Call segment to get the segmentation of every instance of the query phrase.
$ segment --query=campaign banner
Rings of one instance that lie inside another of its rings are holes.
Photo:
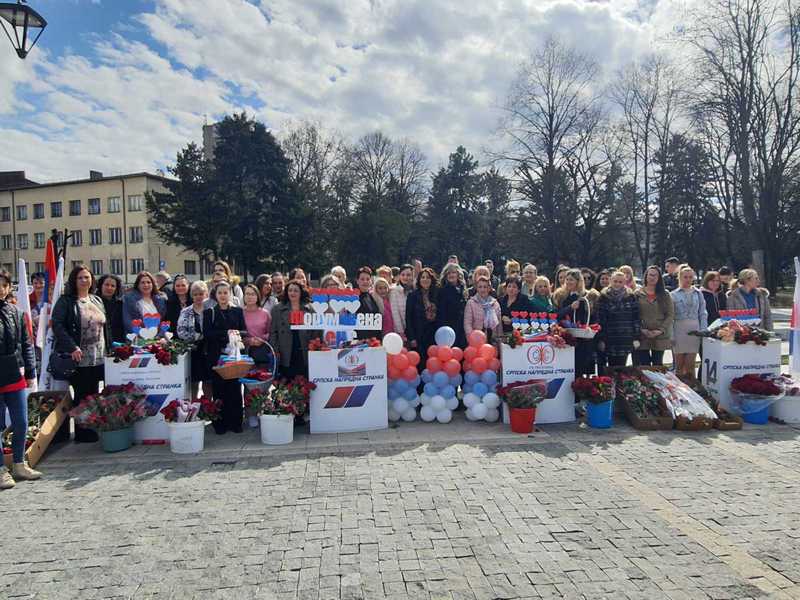
[[[536,424],[571,422],[575,420],[575,400],[572,385],[575,378],[575,360],[573,347],[558,348],[547,342],[533,342],[520,344],[516,349],[502,343],[501,353],[502,385],[518,382],[538,381],[546,384],[546,398],[536,407]],[[508,411],[504,405],[504,422],[509,423]]]
[[[319,288],[310,290],[312,301],[310,305],[312,312],[296,311],[290,312],[290,329],[295,330],[322,330],[326,332],[338,333],[358,331],[373,331],[380,332],[382,328],[382,315],[378,313],[357,313],[361,306],[358,289]]]
[[[126,361],[115,363],[113,358],[105,358],[105,385],[122,385],[132,382],[146,392],[147,417],[134,425],[134,440],[138,443],[165,443],[169,438],[169,429],[160,410],[163,406],[176,399],[187,399],[190,393],[190,357],[188,353],[179,356],[177,364],[168,366],[159,364],[154,355],[149,353],[134,354]]]
[[[714,338],[702,338],[703,356],[701,374],[701,381],[704,386],[723,408],[729,408],[731,403],[730,384],[733,379],[749,374],[759,374],[763,373],[780,374],[781,364],[781,340],[769,340],[766,346],[759,346],[754,343],[740,344],[732,342],[723,342]]]
[[[382,348],[357,347],[335,350],[309,352],[309,380],[317,385],[310,395],[310,433],[325,433],[354,432],[384,429],[388,427],[387,370],[386,351]]]

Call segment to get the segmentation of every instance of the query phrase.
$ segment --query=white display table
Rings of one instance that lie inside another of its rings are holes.
[[[731,396],[729,387],[732,380],[747,374],[758,374],[762,373],[779,374],[781,365],[781,340],[770,340],[766,346],[759,346],[754,343],[740,344],[732,342],[723,342],[714,338],[702,338],[703,359],[701,374],[701,381],[704,386],[723,408],[729,408],[731,403]]]
[[[131,382],[147,392],[148,417],[136,423],[134,427],[134,440],[138,443],[164,443],[169,440],[169,429],[160,410],[164,405],[176,399],[188,399],[190,392],[190,357],[189,353],[178,356],[178,364],[166,366],[159,364],[153,354],[143,353],[135,355],[123,362],[115,363],[113,358],[105,358],[105,376],[104,381],[106,385],[123,385]]]
[[[376,430],[388,428],[387,371],[386,351],[382,348],[363,347],[337,350],[309,352],[309,380],[318,386],[310,394],[310,433],[332,433]]]
[[[575,397],[571,386],[575,378],[575,366],[574,347],[558,348],[547,342],[533,342],[520,345],[513,349],[506,344],[502,344],[501,353],[502,384],[535,380],[541,380],[547,384],[547,398],[537,406],[535,423],[540,424],[570,422],[575,421]],[[504,405],[504,422],[509,423],[508,411]]]

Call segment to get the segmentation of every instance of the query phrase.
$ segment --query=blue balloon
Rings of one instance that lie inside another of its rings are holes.
[[[447,374],[443,371],[438,371],[440,372],[435,373],[433,377],[433,381],[439,388],[443,387],[449,383],[449,378]]]
[[[394,384],[398,393],[403,394],[408,388],[408,382],[402,379],[398,379]]]
[[[412,388],[408,388],[403,395],[405,399],[410,401],[414,400],[417,396],[417,394],[416,389]]]
[[[397,398],[398,394],[396,388],[392,385],[391,384],[388,388],[387,392],[387,396],[389,400],[393,400]]]
[[[420,384],[421,380],[420,376],[418,375],[408,384],[412,387],[416,389]]]
[[[487,394],[489,390],[487,385],[482,382],[477,382],[473,387],[473,393],[482,398],[483,396]]]
[[[449,399],[454,397],[456,392],[455,387],[451,385],[447,385],[441,390],[441,394],[445,399]]]
[[[456,333],[451,327],[447,326],[443,326],[438,329],[435,334],[435,341],[438,346],[443,346],[452,347],[455,342],[456,338]]]
[[[473,385],[467,383],[462,386],[462,389],[465,395],[466,394],[471,393],[473,390]]]
[[[494,371],[490,370],[486,370],[481,376],[481,381],[485,384],[490,387],[497,383],[497,375]]]
[[[479,375],[473,371],[467,371],[464,376],[464,383],[474,386],[480,379]]]
[[[439,388],[435,385],[436,384],[432,382],[430,383],[425,384],[424,389],[424,393],[429,396],[433,396],[438,394]]]
[[[450,378],[449,382],[451,386],[458,387],[462,382],[462,378],[460,374]]]
[[[421,375],[421,378],[423,382],[428,383],[432,381],[432,375],[428,369],[424,369]]]

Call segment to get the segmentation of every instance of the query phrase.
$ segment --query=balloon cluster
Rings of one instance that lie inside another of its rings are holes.
[[[416,351],[409,351],[403,347],[402,339],[397,333],[389,333],[384,337],[383,345],[387,352],[388,370],[388,416],[391,421],[397,421],[401,419],[408,422],[416,420],[417,414],[417,408],[420,404],[420,399],[417,393],[417,388],[420,383],[420,377],[416,368],[422,358]]]
[[[500,362],[497,356],[497,349],[488,343],[484,331],[475,330],[469,334],[468,339],[469,346],[463,351],[463,367],[464,371],[463,402],[466,409],[466,416],[468,420],[485,420],[493,423],[499,419],[500,398],[495,392],[498,382],[497,374],[500,368]]]

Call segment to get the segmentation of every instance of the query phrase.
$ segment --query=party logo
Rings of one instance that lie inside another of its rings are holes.
[[[338,351],[338,375],[341,377],[357,377],[366,375],[366,361],[360,349],[343,349]]]
[[[374,385],[361,385],[359,386],[349,386],[337,387],[331,394],[324,407],[325,409],[334,408],[353,408],[362,407],[365,403]]]
[[[528,362],[532,365],[539,366],[552,364],[555,360],[555,350],[551,344],[531,344],[527,352],[527,356]]]

